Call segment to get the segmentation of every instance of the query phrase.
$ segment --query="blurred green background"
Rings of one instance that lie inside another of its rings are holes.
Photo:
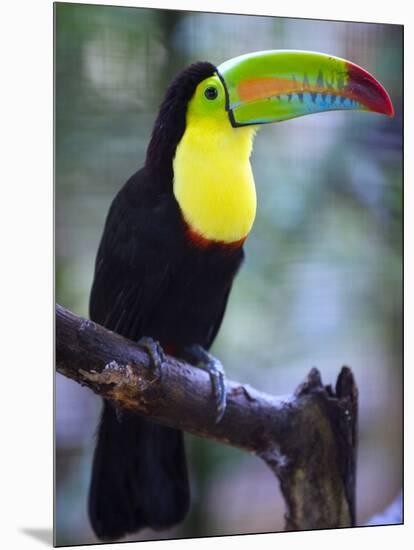
[[[402,26],[352,23],[56,3],[55,7],[56,129],[56,301],[80,315],[87,316],[95,255],[110,201],[129,176],[142,165],[155,116],[167,84],[181,68],[199,59],[218,63],[237,55],[263,49],[300,49],[320,51],[349,59],[373,73],[389,91],[396,113],[394,120],[370,113],[324,113],[264,127],[256,138],[252,162],[258,192],[258,212],[254,229],[246,245],[247,261],[236,281],[222,328],[212,351],[224,362],[228,376],[274,394],[291,393],[313,365],[320,367],[325,383],[334,382],[342,363],[352,366],[360,389],[360,437],[357,486],[358,523],[362,524],[395,498],[402,481]],[[284,507],[276,480],[258,458],[210,441],[186,435],[193,497],[191,513],[183,525],[165,533],[141,532],[130,540],[274,531],[282,530]],[[57,374],[56,383],[56,532],[58,545],[95,542],[85,511],[94,440],[101,404],[97,396]]]

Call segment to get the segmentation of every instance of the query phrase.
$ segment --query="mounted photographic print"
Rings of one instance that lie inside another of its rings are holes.
[[[55,398],[55,544],[59,546],[352,527],[402,523],[402,225],[403,27],[398,25],[64,3],[54,4],[55,46],[56,363]]]

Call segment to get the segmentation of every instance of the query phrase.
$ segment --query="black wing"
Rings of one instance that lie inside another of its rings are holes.
[[[154,307],[161,299],[169,284],[170,276],[171,255],[156,229],[158,227],[153,202],[149,201],[148,192],[135,175],[121,190],[115,198],[109,211],[96,260],[95,271],[90,300],[90,319],[128,338],[136,340],[143,336],[146,318]]]

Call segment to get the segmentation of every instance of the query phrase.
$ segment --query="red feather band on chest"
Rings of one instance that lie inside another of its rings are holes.
[[[190,242],[199,248],[204,249],[216,245],[218,245],[226,249],[237,249],[241,247],[244,243],[247,238],[247,236],[237,241],[229,243],[223,241],[213,240],[208,239],[204,237],[196,231],[191,228],[187,224],[186,231],[186,235]]]

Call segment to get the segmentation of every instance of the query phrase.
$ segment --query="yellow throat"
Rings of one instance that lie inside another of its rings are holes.
[[[173,191],[185,220],[191,229],[206,239],[230,244],[242,240],[249,234],[255,218],[256,208],[256,194],[254,180],[249,159],[256,127],[251,126],[232,128],[225,111],[212,117],[201,115],[190,101],[187,113],[185,132],[177,147],[173,165],[174,178]]]

